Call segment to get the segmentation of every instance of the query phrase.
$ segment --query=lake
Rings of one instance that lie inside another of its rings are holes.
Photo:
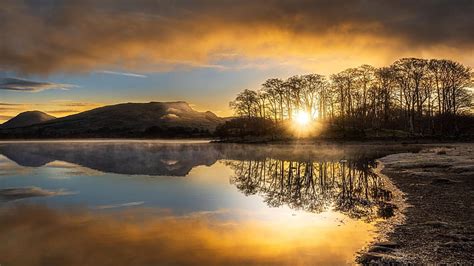
[[[375,223],[393,215],[393,206],[389,203],[392,193],[385,187],[384,180],[372,172],[376,164],[374,159],[396,151],[407,150],[407,147],[346,145],[260,145],[214,144],[203,141],[98,141],[4,142],[0,142],[0,265],[90,265],[223,264],[227,265],[258,264],[300,265],[313,264],[353,264],[356,253],[376,237]]]

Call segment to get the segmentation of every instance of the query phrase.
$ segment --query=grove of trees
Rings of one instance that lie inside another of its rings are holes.
[[[462,121],[472,121],[473,107],[473,95],[472,91],[473,75],[471,68],[451,60],[404,58],[398,60],[389,66],[377,68],[367,65],[348,69],[328,77],[316,74],[293,76],[285,80],[274,78],[266,80],[258,90],[243,90],[229,105],[240,119],[256,119],[269,120],[276,124],[290,120],[296,111],[304,111],[310,114],[311,118],[320,122],[329,128],[336,128],[342,131],[352,130],[379,129],[401,130],[414,135],[459,135],[465,126]]]

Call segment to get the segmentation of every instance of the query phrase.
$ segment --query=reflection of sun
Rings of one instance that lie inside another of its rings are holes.
[[[303,126],[307,126],[309,124],[310,120],[310,115],[306,112],[302,110],[301,110],[297,112],[294,118],[295,121],[298,125]]]

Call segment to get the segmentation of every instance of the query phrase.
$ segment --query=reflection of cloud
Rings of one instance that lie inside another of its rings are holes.
[[[84,167],[71,163],[60,161],[55,161],[47,163],[47,167],[50,168],[60,169],[63,170],[60,174],[49,175],[48,178],[53,179],[68,179],[72,176],[98,176],[103,175],[103,173],[99,171]]]
[[[169,166],[177,164],[179,161],[177,160],[162,160],[164,159],[160,160],[162,162],[167,165],[171,165]]]
[[[21,174],[29,174],[31,173],[33,169],[31,168],[20,166],[17,164],[6,158],[2,155],[0,155],[0,177],[10,177],[14,175]]]
[[[46,197],[62,195],[67,195],[76,194],[73,192],[67,191],[63,189],[57,190],[48,190],[37,187],[18,187],[14,188],[8,188],[0,189],[0,198],[7,200],[17,200],[25,198],[36,197]]]
[[[294,60],[298,63],[310,64],[307,58],[314,62],[322,58],[345,58],[343,67],[339,59],[328,67],[327,60],[315,65],[326,69],[337,64],[339,68],[364,63],[385,63],[401,56],[450,56],[473,63],[472,52],[474,38],[471,32],[474,27],[472,1],[424,0],[379,1],[375,0],[357,1],[334,0],[330,1],[300,1],[278,0],[264,1],[242,0],[237,4],[226,1],[158,1],[136,0],[131,4],[124,1],[106,0],[98,1],[86,0],[79,3],[65,3],[57,2],[40,9],[34,1],[8,1],[0,7],[3,17],[0,30],[7,38],[3,38],[0,67],[34,73],[68,70],[101,69],[119,65],[127,69],[150,68],[154,70],[167,70],[181,66],[224,68],[215,62],[236,57],[250,59],[277,59],[283,62]]]
[[[10,103],[0,103],[0,106],[17,106],[22,104]]]
[[[374,234],[369,232],[373,225],[356,222],[348,222],[341,226],[328,221],[318,224],[296,220],[288,224],[270,220],[220,220],[204,214],[196,216],[177,216],[164,212],[158,213],[153,209],[129,209],[103,213],[75,210],[63,211],[31,206],[18,206],[0,210],[0,242],[9,244],[0,246],[1,261],[6,265],[40,265],[53,260],[62,265],[253,265],[323,265],[328,264],[341,265],[353,262],[355,252],[363,246]]]
[[[0,90],[5,90],[25,92],[37,92],[45,90],[53,89],[57,89],[66,90],[73,87],[77,87],[75,86],[76,85],[45,82],[40,82],[27,80],[23,79],[13,78],[4,78],[0,80]]]
[[[170,120],[179,119],[179,116],[175,114],[168,114],[161,116],[160,119],[168,119]]]

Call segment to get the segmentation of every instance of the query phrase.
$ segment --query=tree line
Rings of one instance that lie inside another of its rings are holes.
[[[473,74],[470,68],[452,60],[436,59],[403,58],[395,61],[392,65],[378,68],[368,65],[347,69],[328,77],[320,74],[297,75],[286,79],[272,78],[265,81],[258,90],[245,90],[240,92],[230,104],[236,116],[246,119],[258,118],[271,121],[274,125],[292,119],[296,112],[304,111],[314,120],[321,122],[327,127],[337,128],[341,130],[387,129],[400,130],[419,135],[458,134],[465,128],[459,127],[465,119],[471,119],[473,112],[472,95]]]

